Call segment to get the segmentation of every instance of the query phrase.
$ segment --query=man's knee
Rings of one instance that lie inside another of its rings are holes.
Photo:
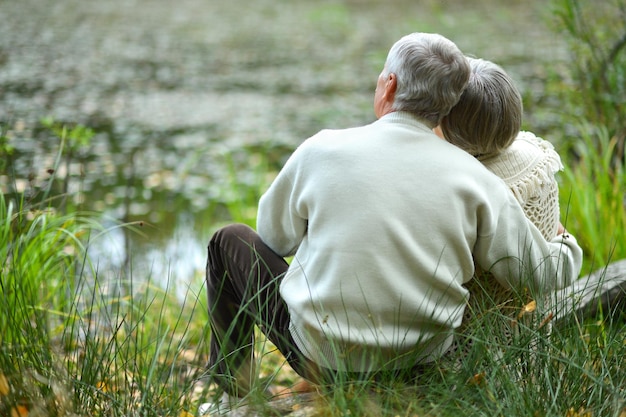
[[[209,243],[209,247],[217,245],[222,247],[229,246],[233,242],[239,243],[242,242],[251,242],[255,232],[252,228],[247,225],[239,223],[233,223],[225,226],[217,230],[212,237]]]

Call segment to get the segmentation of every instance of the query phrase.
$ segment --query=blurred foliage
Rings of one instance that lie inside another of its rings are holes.
[[[585,252],[585,273],[617,259],[626,258],[626,195],[626,176],[624,172],[624,149],[626,137],[626,0],[605,0],[601,2],[591,2],[583,0],[552,0],[552,25],[556,33],[563,35],[570,53],[569,59],[554,72],[546,84],[547,93],[554,95],[560,109],[559,124],[552,133],[560,146],[566,169],[561,182],[561,197],[562,219],[566,226],[578,239]]]
[[[0,123],[0,172],[3,172],[7,167],[7,162],[8,158],[12,155],[14,151],[14,147],[10,142],[9,138],[6,134],[7,126],[6,128],[5,124]]]
[[[618,143],[617,136],[611,136],[606,128],[596,128],[586,125],[580,127],[581,135],[579,140],[571,145],[576,157],[570,155],[566,161],[566,169],[561,178],[560,189],[562,222],[577,238],[585,254],[585,263],[582,274],[603,266],[613,261],[626,258],[626,171],[622,160],[614,157]]]
[[[553,0],[553,25],[557,33],[562,34],[567,43],[571,56],[566,68],[554,76],[547,86],[559,99],[565,119],[575,123],[585,120],[588,126],[605,126],[610,137],[615,137],[614,157],[623,159],[626,134],[626,0],[604,0],[600,2],[592,2],[584,0]],[[575,138],[564,138],[566,142],[574,142]]]

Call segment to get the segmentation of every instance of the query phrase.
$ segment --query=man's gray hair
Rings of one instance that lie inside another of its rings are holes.
[[[386,70],[384,76],[394,73],[397,78],[397,85],[393,107],[394,111],[407,111],[428,122],[433,127],[439,124],[442,119],[458,101],[469,79],[470,73],[470,67],[467,59],[455,44],[448,39],[438,34],[420,33],[413,33],[403,37],[394,44],[390,50],[385,65]]]

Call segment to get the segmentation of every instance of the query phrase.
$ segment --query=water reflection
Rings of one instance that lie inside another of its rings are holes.
[[[90,241],[88,248],[88,254],[96,272],[107,280],[114,280],[122,287],[128,282],[140,282],[147,280],[169,289],[175,289],[175,294],[181,302],[189,295],[189,288],[196,294],[202,289],[206,259],[206,244],[201,242],[194,224],[193,217],[188,214],[181,214],[173,231],[167,233],[163,239],[154,239],[158,234],[144,234],[141,229],[133,231],[125,227],[117,227],[115,223],[103,224],[108,227],[107,232]]]
[[[91,143],[55,174],[59,182],[69,179],[67,190],[74,206],[101,212],[123,222],[143,221],[145,236],[125,235],[117,228],[90,249],[102,268],[122,268],[132,255],[136,276],[152,274],[166,285],[169,280],[185,283],[204,272],[204,248],[213,229],[231,218],[228,209],[239,199],[252,199],[290,150],[321,128],[340,128],[366,123],[374,118],[371,106],[374,85],[389,46],[403,34],[416,30],[440,32],[457,42],[465,52],[501,63],[531,93],[541,90],[542,62],[561,56],[563,50],[540,18],[542,2],[450,1],[440,2],[346,0],[334,2],[280,2],[272,0],[213,2],[205,0],[183,0],[179,2],[110,0],[105,2],[57,0],[42,8],[39,0],[24,0],[2,3],[3,23],[0,27],[0,121],[16,149],[7,172],[0,174],[0,186],[5,193],[15,191],[15,185],[26,191],[34,182],[44,188],[58,151],[58,140],[39,126],[40,117],[49,116],[60,122],[85,124],[97,132]],[[258,163],[258,154],[271,155],[269,166]]]

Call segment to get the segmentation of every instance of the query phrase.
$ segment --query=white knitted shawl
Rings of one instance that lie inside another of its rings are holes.
[[[496,156],[490,157],[481,161],[486,167],[505,181],[524,210],[525,214],[537,227],[548,241],[556,235],[560,218],[559,207],[558,184],[554,175],[563,168],[560,157],[550,142],[536,136],[532,132],[522,131],[518,135],[511,146]]]

